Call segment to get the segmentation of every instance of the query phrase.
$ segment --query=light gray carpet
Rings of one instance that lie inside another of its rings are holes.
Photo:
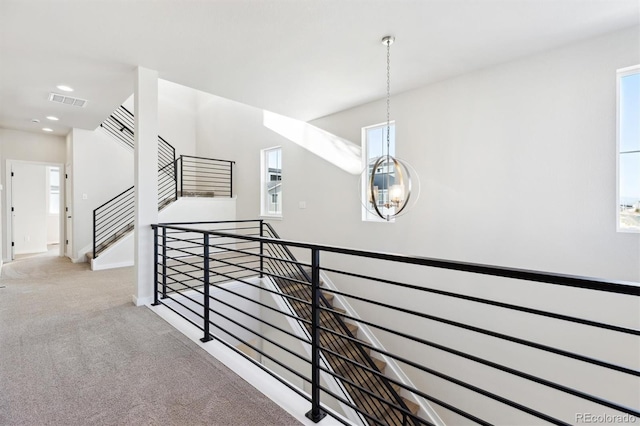
[[[3,266],[0,287],[0,425],[293,425],[299,423],[279,407],[145,307],[134,307],[130,301],[133,290],[133,269],[91,272],[86,264],[72,264],[66,257],[36,256],[15,261]]]

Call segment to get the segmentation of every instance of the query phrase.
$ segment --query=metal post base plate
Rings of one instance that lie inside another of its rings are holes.
[[[325,411],[320,410],[317,414],[318,415],[314,415],[313,410],[311,410],[304,415],[315,423],[317,423],[323,419],[327,415]]]

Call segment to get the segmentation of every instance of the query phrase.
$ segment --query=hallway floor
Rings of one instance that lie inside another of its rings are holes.
[[[132,306],[133,268],[91,272],[87,263],[73,264],[65,257],[37,256],[18,260],[4,265],[0,282],[0,425],[13,425],[293,425],[299,423],[274,403],[147,308]]]

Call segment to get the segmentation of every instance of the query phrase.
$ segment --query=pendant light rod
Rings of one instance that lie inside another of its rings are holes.
[[[386,146],[387,150],[386,154],[386,165],[387,169],[386,178],[386,204],[390,204],[391,199],[390,197],[391,188],[389,170],[391,162],[390,159],[390,91],[390,46],[395,42],[395,37],[391,36],[386,36],[382,38],[382,44],[386,46],[387,52],[387,66],[386,95],[386,111],[387,115],[386,130]]]

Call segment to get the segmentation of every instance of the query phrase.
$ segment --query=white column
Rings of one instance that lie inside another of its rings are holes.
[[[158,178],[157,170],[158,158],[158,72],[140,67],[136,71],[134,104],[135,126],[134,174],[135,178],[135,258],[136,292],[133,297],[134,304],[138,306],[152,303],[153,299],[154,283],[153,269],[154,261],[153,257],[154,249],[153,234],[150,224],[158,222],[157,194]]]

